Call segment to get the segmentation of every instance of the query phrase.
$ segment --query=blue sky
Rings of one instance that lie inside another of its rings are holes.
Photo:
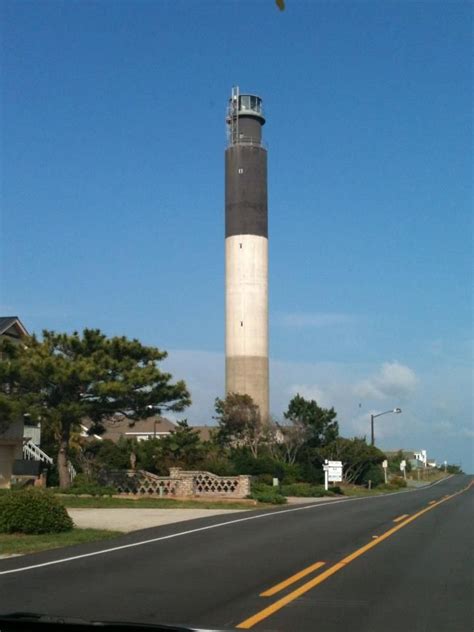
[[[166,367],[189,383],[194,401],[187,418],[194,424],[211,422],[213,398],[223,393],[224,297],[223,154],[225,146],[224,109],[233,84],[262,96],[268,119],[264,131],[269,153],[271,410],[278,418],[296,390],[338,410],[343,434],[367,434],[369,413],[401,405],[404,414],[378,419],[378,438],[383,448],[427,448],[432,457],[457,462],[473,472],[472,327],[471,37],[472,7],[468,2],[306,2],[287,0],[287,10],[280,13],[272,0],[157,2],[3,2],[2,7],[2,314],[18,314],[30,331],[101,328],[108,334],[125,334],[170,351]]]

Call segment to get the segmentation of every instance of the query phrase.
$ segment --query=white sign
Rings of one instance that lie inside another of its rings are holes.
[[[400,470],[403,471],[405,470],[406,466],[406,460],[402,460],[400,463]]]
[[[343,466],[341,461],[326,461],[323,467],[325,472],[325,476],[328,482],[342,482],[342,478]]]
[[[385,469],[389,468],[388,467],[388,461],[386,460],[385,459],[382,463],[382,467]]]

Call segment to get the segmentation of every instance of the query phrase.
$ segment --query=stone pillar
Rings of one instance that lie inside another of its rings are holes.
[[[250,476],[246,475],[241,475],[237,478],[239,478],[239,484],[237,490],[238,495],[240,498],[244,498],[250,494]]]

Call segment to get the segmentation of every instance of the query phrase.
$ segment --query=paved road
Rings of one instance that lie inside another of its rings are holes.
[[[268,630],[290,632],[393,631],[472,632],[474,488],[470,477],[456,476],[428,488],[388,496],[345,500],[259,512],[236,513],[140,531],[107,543],[108,552],[98,543],[0,561],[0,612],[24,610],[95,619],[177,623],[213,628]],[[272,595],[260,596],[269,589]]]

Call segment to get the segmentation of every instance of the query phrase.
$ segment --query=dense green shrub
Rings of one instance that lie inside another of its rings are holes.
[[[323,486],[316,486],[309,483],[302,482],[289,485],[283,485],[281,488],[281,493],[285,496],[308,497],[316,497],[331,496],[335,494],[341,494],[343,493],[340,487],[332,487],[328,490],[325,490]]]
[[[262,491],[260,492],[252,492],[251,497],[259,502],[273,504],[286,504],[287,500],[284,496],[277,491],[273,491],[269,492]]]
[[[69,488],[55,490],[62,493],[77,495],[85,494],[95,496],[109,496],[119,493],[115,487],[102,485],[93,477],[89,477],[83,474],[78,474]]]
[[[301,474],[299,479],[316,485],[320,484],[324,484],[324,472],[322,468],[322,464],[318,462],[309,461],[300,465]]]
[[[233,465],[225,455],[219,455],[211,454],[204,459],[200,465],[200,469],[213,473],[220,476],[231,476],[236,475],[235,469]]]
[[[268,474],[281,480],[283,479],[285,472],[285,468],[283,463],[274,459],[269,455],[264,455],[257,457],[252,456],[250,452],[244,448],[240,448],[233,450],[230,458],[235,472],[241,474],[253,475],[255,476],[264,474]]]
[[[368,482],[370,479],[372,488],[376,487],[379,485],[384,484],[384,475],[382,467],[379,465],[371,465],[364,473],[362,477],[360,482],[368,486]]]
[[[273,486],[273,478],[272,474],[265,473],[263,474],[259,474],[259,475],[255,477],[258,483],[262,483],[269,486]]]
[[[260,502],[266,503],[277,504],[284,504],[288,501],[281,493],[278,487],[275,487],[258,482],[253,482],[251,488],[251,492],[250,497]]]
[[[389,482],[389,486],[395,488],[403,488],[407,487],[407,483],[405,479],[403,477],[397,476],[392,478],[391,478]]]
[[[286,496],[307,497],[314,497],[319,495],[321,488],[305,482],[300,482],[287,485],[282,485],[281,490],[282,494]],[[321,491],[325,491],[324,489]]]
[[[30,534],[53,533],[67,531],[73,529],[73,523],[66,510],[50,492],[31,488],[19,491],[11,491],[0,496],[0,533],[21,533]]]

